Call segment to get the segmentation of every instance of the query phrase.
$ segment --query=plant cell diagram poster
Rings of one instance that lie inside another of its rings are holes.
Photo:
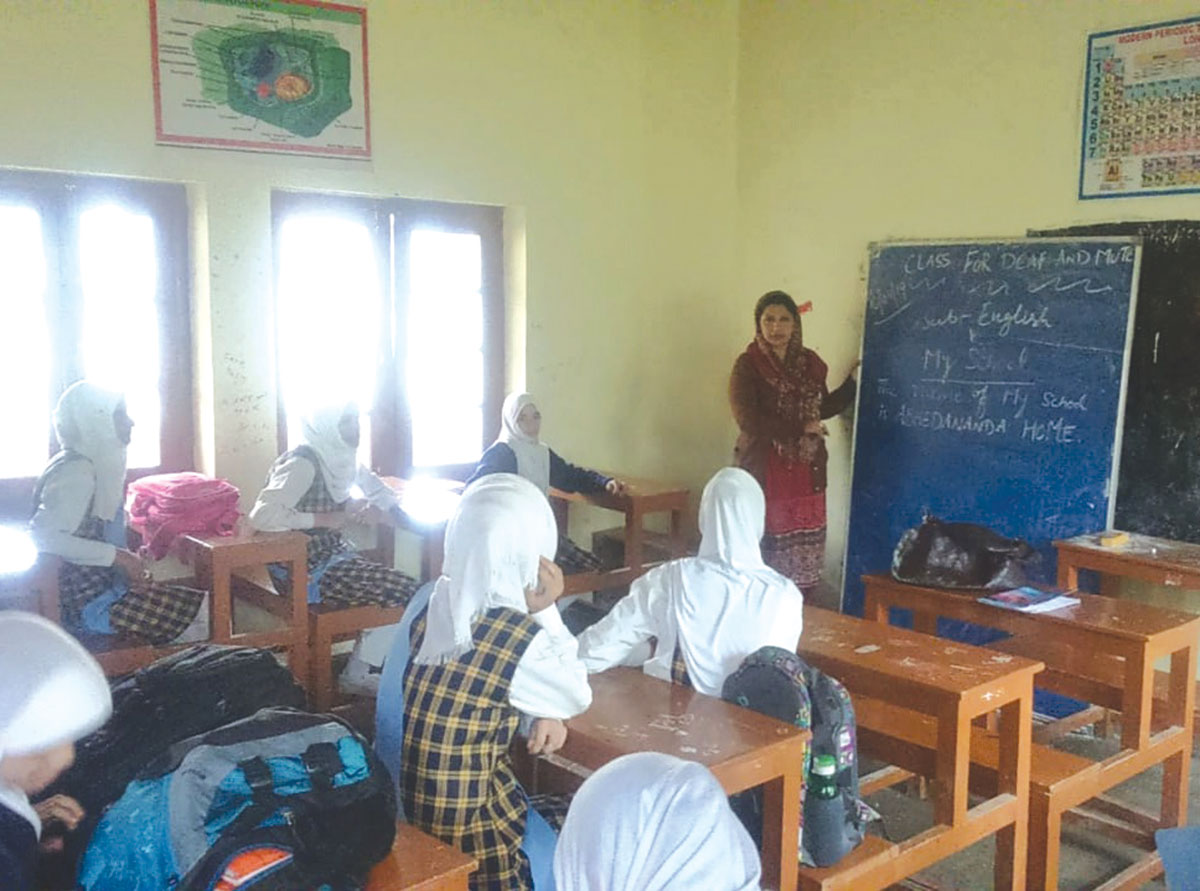
[[[367,64],[366,9],[310,0],[149,0],[157,143],[354,158],[370,158]]]
[[[1090,35],[1085,83],[1083,138],[1079,191],[1080,198],[1102,198],[1200,191],[1200,17]]]

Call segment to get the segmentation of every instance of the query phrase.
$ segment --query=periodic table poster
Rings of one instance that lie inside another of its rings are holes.
[[[1091,35],[1089,41],[1085,93],[1079,198],[1090,199],[1200,191],[1200,17]]]

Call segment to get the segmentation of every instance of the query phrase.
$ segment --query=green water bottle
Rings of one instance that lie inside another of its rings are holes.
[[[803,839],[805,847],[816,866],[821,867],[831,866],[840,860],[849,850],[845,833],[845,809],[841,799],[837,775],[838,770],[835,755],[818,755],[813,759],[804,806],[804,826]]]

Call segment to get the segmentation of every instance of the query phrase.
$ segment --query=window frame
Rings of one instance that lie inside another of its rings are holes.
[[[194,435],[190,250],[188,238],[189,213],[186,187],[181,184],[89,175],[0,169],[0,199],[6,203],[27,203],[34,207],[42,220],[46,270],[45,312],[51,347],[51,369],[47,402],[51,410],[66,387],[83,378],[82,351],[83,298],[79,267],[79,223],[82,209],[108,201],[149,215],[153,221],[158,271],[156,296],[160,363],[159,392],[161,410],[160,463],[154,467],[130,469],[127,480],[151,474],[194,470]],[[37,477],[0,478],[0,518],[11,520],[27,519],[34,508],[30,500]],[[60,449],[51,424],[47,432],[47,460]]]
[[[272,190],[272,235],[274,259],[277,408],[277,440],[280,453],[287,451],[287,420],[280,343],[279,279],[281,272],[281,233],[283,221],[292,213],[336,212],[369,223],[375,245],[384,302],[377,357],[376,404],[359,407],[371,415],[371,467],[382,475],[408,476],[412,471],[412,417],[407,401],[407,376],[405,355],[408,290],[408,234],[418,227],[481,236],[481,279],[484,381],[483,386],[481,454],[498,434],[505,387],[505,301],[503,263],[503,208],[497,206],[282,190]],[[420,471],[463,480],[474,470],[475,462],[422,467]]]

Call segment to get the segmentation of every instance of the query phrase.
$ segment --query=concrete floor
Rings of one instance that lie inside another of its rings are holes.
[[[1059,890],[1092,889],[1131,864],[1139,856],[1137,850],[1077,825],[1068,825],[1063,830]],[[992,888],[993,842],[989,838],[914,876],[904,887],[950,891],[984,891]],[[882,833],[877,825],[872,831],[894,840],[903,840],[929,827],[932,818],[929,802],[903,793],[897,788],[872,795],[867,801],[883,815]],[[1158,812],[1161,783],[1161,769],[1153,768],[1112,790],[1111,797],[1152,812]],[[1074,734],[1056,743],[1062,748],[1090,758],[1102,759],[1116,752],[1118,748],[1116,738],[1104,739]],[[1193,754],[1189,802],[1189,825],[1200,824],[1200,760]],[[1148,889],[1166,889],[1165,881],[1161,877],[1143,886]]]

